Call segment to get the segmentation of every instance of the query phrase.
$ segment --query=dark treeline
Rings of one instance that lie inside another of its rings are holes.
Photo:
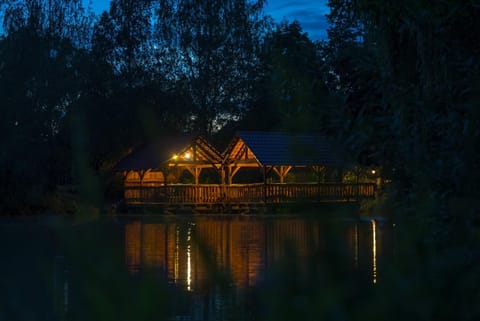
[[[480,35],[473,30],[480,30],[480,7],[477,1],[456,1],[396,0],[364,1],[330,0],[329,28],[329,41],[321,49],[329,89],[340,101],[338,119],[343,126],[337,126],[337,135],[348,147],[353,157],[361,164],[372,164],[379,166],[382,176],[391,178],[393,182],[386,192],[385,201],[395,215],[395,261],[390,268],[385,285],[378,288],[370,316],[364,319],[391,320],[475,320],[480,317],[478,285],[480,208],[480,173],[479,168],[480,122]]]
[[[477,224],[480,216],[478,203],[480,188],[479,154],[479,111],[478,106],[480,95],[480,34],[471,31],[480,29],[480,6],[472,1],[360,1],[330,0],[331,12],[328,17],[330,22],[329,41],[323,48],[330,79],[327,84],[342,98],[341,121],[345,124],[340,134],[360,163],[372,163],[380,166],[384,176],[394,179],[393,200],[399,201],[417,223],[423,222],[437,227],[445,233],[444,238],[472,237],[472,225]]]
[[[3,33],[0,39],[0,99],[2,110],[0,121],[0,203],[4,209],[44,207],[59,184],[86,185],[85,194],[102,195],[109,171],[117,160],[137,146],[162,133],[187,132],[228,139],[236,128],[263,130],[322,131],[338,139],[347,146],[353,162],[382,169],[381,174],[394,182],[391,197],[413,211],[420,206],[434,218],[464,224],[452,208],[463,206],[462,214],[473,220],[479,191],[478,180],[479,115],[476,106],[480,98],[479,60],[480,38],[473,30],[479,29],[479,7],[472,2],[448,0],[440,3],[424,1],[329,1],[329,41],[313,42],[297,22],[275,24],[263,13],[264,1],[112,0],[109,10],[97,16],[79,0],[18,0],[0,2]]]

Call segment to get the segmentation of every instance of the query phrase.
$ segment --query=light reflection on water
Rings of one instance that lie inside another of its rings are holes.
[[[377,254],[376,235],[376,222],[375,220],[371,220],[372,228],[372,271],[373,283],[376,284],[377,282]]]
[[[363,285],[382,284],[382,265],[392,251],[390,224],[371,220],[349,220],[333,222],[300,218],[269,218],[233,216],[220,218],[195,218],[191,217],[146,219],[141,217],[120,218],[115,220],[102,220],[79,225],[61,224],[57,226],[22,224],[12,226],[0,226],[0,242],[2,259],[9,264],[0,265],[0,273],[4,276],[0,290],[0,320],[27,320],[32,315],[44,315],[37,320],[97,320],[99,316],[110,315],[110,319],[141,320],[143,315],[150,315],[145,307],[152,306],[154,312],[160,315],[159,319],[207,320],[212,319],[223,320],[235,318],[240,320],[259,319],[251,314],[268,300],[278,297],[280,307],[295,299],[301,303],[307,295],[320,297],[338,283],[352,284],[352,280],[360,280]],[[290,297],[291,290],[299,292]]]
[[[217,268],[228,273],[233,284],[242,288],[254,286],[268,273],[268,268],[291,254],[295,256],[298,264],[309,264],[308,259],[317,258],[328,260],[328,254],[331,250],[340,252],[347,269],[354,271],[361,271],[375,284],[378,280],[377,256],[386,253],[378,253],[378,243],[385,241],[377,236],[377,226],[375,220],[363,222],[352,221],[334,225],[334,231],[325,229],[332,229],[333,225],[324,225],[320,222],[313,222],[301,219],[264,220],[258,219],[242,219],[238,220],[220,219],[218,220],[200,220],[195,223],[185,222],[153,223],[134,221],[125,224],[125,262],[130,273],[135,274],[142,270],[160,269],[164,271],[167,279],[182,286],[189,291],[194,291],[209,280],[209,259],[212,259]],[[208,249],[209,255],[206,259],[203,250]],[[385,233],[384,238],[390,236]]]

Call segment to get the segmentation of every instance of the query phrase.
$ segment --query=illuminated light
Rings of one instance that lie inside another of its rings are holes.
[[[373,258],[372,267],[373,280],[373,284],[376,284],[377,282],[377,267],[376,252],[377,254],[376,245],[376,224],[375,220],[371,220],[372,226],[372,254]]]
[[[179,228],[177,225],[176,230],[175,246],[174,259],[174,281],[176,284],[179,278]]]
[[[188,229],[187,240],[187,284],[187,289],[188,291],[192,291],[191,284],[192,280],[191,267],[191,228]]]
[[[179,155],[174,154],[172,158],[175,160],[177,160],[178,156]]]
[[[355,268],[358,268],[359,266],[359,235],[358,226],[356,223],[355,227],[354,234],[355,239],[354,242],[354,260]]]
[[[184,158],[188,160],[191,158],[191,153],[190,152],[186,152],[184,155]]]
[[[375,170],[371,170],[371,174],[376,174],[376,171]]]
[[[133,223],[130,223],[125,226],[125,241],[126,257],[126,261],[127,267],[130,273],[135,274],[139,272],[141,259],[141,232],[142,228],[141,223],[137,222]]]

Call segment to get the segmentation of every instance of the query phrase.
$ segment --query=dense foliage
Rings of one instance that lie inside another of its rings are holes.
[[[480,7],[473,1],[364,1],[330,0],[330,41],[321,48],[330,76],[328,82],[331,90],[343,100],[341,118],[345,124],[339,133],[359,162],[380,167],[383,176],[392,179],[389,202],[397,214],[396,221],[399,226],[396,247],[396,264],[392,269],[389,281],[380,293],[394,302],[406,302],[405,293],[413,304],[393,319],[447,320],[451,319],[472,320],[478,319],[480,312],[475,302],[479,297],[476,268],[480,261],[478,250],[480,242],[478,231],[480,215],[479,192],[479,155],[480,139],[478,106],[480,95],[480,37],[473,30],[479,29]],[[395,307],[381,300],[380,313],[396,311]]]
[[[478,149],[480,141],[478,103],[480,88],[478,74],[480,66],[480,37],[471,31],[480,28],[478,17],[480,8],[471,1],[444,1],[440,3],[425,1],[355,1],[333,0],[329,2],[332,11],[329,17],[331,26],[329,31],[330,41],[323,49],[332,78],[329,82],[344,101],[342,118],[346,125],[341,133],[360,161],[382,167],[385,175],[393,177],[401,200],[406,201],[417,212],[419,203],[431,203],[431,214],[461,224],[466,223],[459,215],[467,217],[471,220],[478,218],[478,172],[479,156]],[[467,206],[458,212],[459,202]]]

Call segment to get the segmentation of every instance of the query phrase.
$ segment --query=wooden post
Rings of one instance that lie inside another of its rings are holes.
[[[226,191],[226,171],[227,167],[225,166],[221,166],[220,170],[221,170],[221,196],[222,202],[226,203],[228,199]]]
[[[241,168],[242,167],[235,167],[233,170],[232,167],[229,167],[229,185],[231,185],[233,180],[233,178],[236,174]]]
[[[264,185],[263,198],[264,204],[267,204],[267,190],[266,173],[266,166],[263,166],[263,179]]]
[[[285,178],[286,176],[292,168],[292,166],[286,166],[280,165],[282,166],[272,166],[273,171],[275,171],[279,178],[280,183],[282,184],[285,182]]]
[[[199,177],[201,170],[201,168],[195,167],[194,169],[194,173],[195,185],[198,185],[199,183]]]
[[[356,199],[357,203],[359,199],[359,172],[360,170],[357,166],[356,169]]]
[[[164,167],[166,168],[163,168],[164,180],[164,201],[166,204],[168,200],[168,196],[167,193],[168,189],[167,184],[168,186],[168,167]]]
[[[145,203],[145,192],[143,184],[143,179],[146,172],[147,171],[141,170],[137,173],[139,173],[140,183],[140,199],[142,203]]]

